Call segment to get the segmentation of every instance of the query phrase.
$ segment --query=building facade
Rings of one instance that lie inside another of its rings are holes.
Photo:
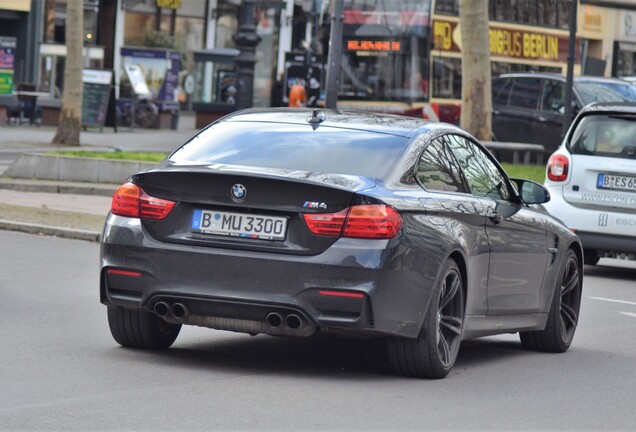
[[[113,70],[116,98],[134,98],[128,70],[131,65],[140,69],[148,85],[152,97],[164,111],[188,110],[198,103],[232,103],[236,77],[232,60],[196,64],[202,54],[232,53],[241,24],[242,0],[0,0],[0,91],[10,94],[17,90],[7,82],[33,83],[41,95],[38,103],[58,105],[63,90],[65,10],[68,1],[84,1],[85,68]],[[461,96],[461,48],[458,0],[395,0],[383,2],[372,0],[345,0],[343,31],[343,57],[339,80],[338,107],[415,115],[428,111],[433,119],[440,115],[438,105],[458,103]],[[326,0],[254,0],[255,18],[251,31],[258,42],[255,51],[253,106],[277,106],[287,104],[288,89],[294,84],[306,86],[309,104],[319,105],[323,96],[329,47],[330,2]],[[489,4],[492,73],[534,70],[566,73],[570,0],[491,0]],[[579,4],[578,12],[576,73],[618,77],[636,75],[636,11]]]

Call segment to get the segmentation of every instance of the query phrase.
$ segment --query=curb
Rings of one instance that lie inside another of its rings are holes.
[[[53,181],[99,183],[109,183],[122,184],[134,174],[155,167],[158,163],[129,160],[119,160],[34,153],[23,153],[4,171],[3,175],[8,177],[24,179],[37,179]]]
[[[97,232],[67,228],[47,226],[48,225],[32,224],[15,222],[4,220],[0,220],[0,229],[3,230],[17,231],[32,234],[36,234],[52,236],[63,238],[88,241],[93,242],[99,242],[101,239],[101,233]]]
[[[5,189],[23,192],[39,192],[84,195],[104,196],[111,197],[120,185],[115,184],[85,183],[62,182],[46,180],[39,180],[35,179],[31,180],[10,178],[6,177],[0,177],[0,189]]]

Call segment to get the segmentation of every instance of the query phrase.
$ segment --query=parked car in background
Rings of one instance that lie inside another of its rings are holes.
[[[405,375],[442,378],[452,369],[462,339],[519,331],[523,347],[559,353],[569,348],[578,322],[582,277],[582,249],[576,236],[539,206],[550,198],[542,184],[509,178],[487,149],[460,128],[404,117],[347,112],[298,109],[250,110],[229,115],[204,129],[155,168],[135,175],[114,194],[101,245],[100,300],[107,305],[110,329],[115,340],[125,347],[156,348],[170,347],[183,324],[254,334],[300,337],[329,333],[386,339],[389,356],[395,369]]]
[[[495,77],[492,82],[493,102],[492,128],[494,140],[508,142],[519,142],[545,145],[547,155],[556,150],[562,141],[562,127],[563,123],[566,77],[560,74],[548,73],[511,73]],[[619,79],[595,77],[573,77],[573,113],[575,114],[588,104],[595,102],[616,102],[629,101],[636,102],[636,89],[627,82]]]
[[[600,257],[621,257],[636,260],[636,103],[599,103],[585,107],[576,118],[564,141],[557,151],[548,160],[546,185],[550,193],[552,200],[544,205],[547,210],[558,217],[579,235],[585,249],[585,264],[596,264]]]
[[[619,94],[628,102],[636,102],[636,87],[630,82],[626,80],[618,78],[595,77],[589,76],[575,77],[576,86],[583,93],[582,98],[584,100],[589,100],[596,97],[596,93],[592,94],[585,94],[586,89],[590,88],[593,86],[601,86],[610,89]],[[591,102],[604,102],[595,100]]]
[[[619,78],[621,79],[628,82],[633,85],[635,85],[636,83],[636,76],[635,76],[631,75],[633,76],[623,76]]]

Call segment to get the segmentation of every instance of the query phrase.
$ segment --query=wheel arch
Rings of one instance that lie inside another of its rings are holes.
[[[457,265],[459,269],[462,280],[462,287],[464,299],[464,313],[466,309],[467,299],[467,286],[468,282],[467,265],[464,255],[458,250],[455,250],[449,255],[448,259],[454,260]]]
[[[574,241],[567,247],[571,250],[573,250],[577,258],[578,264],[578,268],[580,276],[581,290],[582,290],[583,279],[584,275],[584,253],[581,243]]]

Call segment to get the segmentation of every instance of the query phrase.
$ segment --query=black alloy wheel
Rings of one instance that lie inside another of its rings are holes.
[[[457,269],[453,269],[446,274],[443,284],[438,304],[437,323],[437,347],[438,353],[442,366],[450,369],[454,364],[459,348],[461,338],[463,319],[463,301],[461,281],[461,277]]]
[[[464,317],[464,295],[462,277],[455,261],[449,260],[444,266],[441,277],[437,285],[430,303],[424,324],[417,339],[395,338],[389,339],[388,344],[389,357],[393,367],[397,372],[405,375],[438,379],[443,378],[448,374],[454,365],[458,354],[462,336]]]
[[[565,268],[562,284],[560,288],[560,323],[559,327],[561,331],[562,340],[569,345],[572,342],[578,322],[581,296],[580,281],[578,262],[573,253],[568,259]]]
[[[545,330],[541,331],[520,332],[520,340],[525,348],[542,351],[560,353],[566,351],[572,343],[579,318],[582,282],[580,270],[579,261],[574,251],[569,250],[566,257],[559,281],[555,289],[552,303]]]

